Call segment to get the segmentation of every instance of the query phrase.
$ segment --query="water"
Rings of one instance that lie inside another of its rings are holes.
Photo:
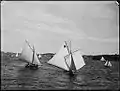
[[[111,76],[113,75],[109,75],[106,73],[107,69],[102,69],[104,70],[98,69],[95,70],[93,67],[93,69],[89,67],[91,66],[86,66],[81,69],[80,70],[75,76],[71,77],[68,73],[63,70],[58,68],[51,65],[46,64],[48,63],[42,65],[38,70],[30,70],[29,68],[25,68],[24,66],[25,64],[21,62],[8,61],[4,61],[1,66],[1,87],[2,91],[3,89],[7,90],[7,89],[11,90],[15,89],[16,90],[30,90],[47,89],[76,89],[83,90],[104,89],[119,89],[119,77],[117,77],[118,72],[114,73],[115,77]]]

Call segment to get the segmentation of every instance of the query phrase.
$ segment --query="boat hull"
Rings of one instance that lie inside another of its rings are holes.
[[[31,69],[36,70],[40,67],[38,65],[32,64],[28,64],[24,67],[26,68],[30,68]]]

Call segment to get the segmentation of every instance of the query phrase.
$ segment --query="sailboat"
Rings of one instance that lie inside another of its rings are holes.
[[[106,61],[105,65],[104,63],[105,67],[111,67],[112,65],[110,61]]]
[[[106,61],[102,55],[101,61]]]
[[[18,55],[20,54],[16,53],[16,57],[18,57]]]
[[[37,69],[42,65],[37,56],[36,53],[34,46],[33,45],[33,49],[27,40],[24,41],[26,42],[22,50],[20,58],[21,59],[28,63],[28,64],[24,67],[29,68]]]
[[[39,53],[38,56],[39,60],[41,57],[41,55]]]
[[[80,50],[71,51],[71,40],[70,42],[70,46],[67,45],[69,44],[65,41],[61,47],[58,53],[56,53],[54,57],[48,61],[48,63],[54,65],[67,71],[71,74],[75,74],[74,73],[85,65],[85,63],[80,51]]]

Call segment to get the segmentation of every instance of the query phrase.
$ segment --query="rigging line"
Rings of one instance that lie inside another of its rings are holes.
[[[30,45],[28,41],[26,40],[25,40],[28,45],[32,51],[33,51],[33,50]]]
[[[32,64],[33,64],[35,52],[34,47],[33,45],[33,53]]]
[[[68,53],[70,53],[70,51],[66,42],[65,40],[65,44],[67,47]]]
[[[81,50],[79,49],[76,50],[72,52],[71,50],[71,54],[73,54],[75,52]],[[70,56],[70,54],[69,54],[64,57]]]
[[[71,41],[69,41],[70,45],[70,52],[71,50]]]
[[[76,70],[76,68],[75,64],[73,60],[74,60],[73,57],[72,52],[71,55],[71,66],[70,66],[73,70]],[[74,66],[74,69],[73,68]]]
[[[81,49],[79,49],[76,50],[70,53],[74,54],[73,53],[80,50]]]
[[[32,48],[27,40],[25,40],[28,45],[31,49],[33,52],[33,48]],[[35,51],[35,48],[34,49]],[[37,53],[36,54],[37,56]]]
[[[69,51],[69,53],[72,55],[72,52],[71,52],[71,41],[69,41],[69,46],[68,46],[68,44],[66,43],[67,47]],[[69,47],[70,46],[70,47]]]
[[[64,56],[65,62],[66,64],[69,70],[70,70],[70,68],[66,61],[66,58]]]
[[[71,57],[71,61],[70,68],[67,63],[66,63],[68,67],[71,71],[71,67],[75,66],[74,67],[76,71],[76,69],[75,64],[73,60],[73,56],[71,50],[69,50],[68,46],[65,40],[65,43],[67,47],[69,54],[65,56],[65,57],[69,56]],[[64,61],[66,62],[66,60]],[[70,55],[71,55],[71,56],[70,56]]]
[[[63,57],[65,57],[65,58],[71,55],[69,54]]]
[[[71,59],[71,64],[70,69],[72,67],[73,70],[77,70],[76,69],[76,68],[75,64],[73,60],[74,60],[73,57],[71,49],[71,41],[69,41],[70,45],[70,51],[71,57],[70,55]],[[74,66],[74,69],[73,68]]]
[[[71,55],[72,54],[82,49],[78,49],[74,51],[71,51]]]

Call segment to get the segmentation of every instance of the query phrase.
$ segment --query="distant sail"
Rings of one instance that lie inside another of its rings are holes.
[[[18,53],[16,53],[16,57],[18,57]]]
[[[64,43],[57,54],[51,59],[47,62],[54,65],[55,65],[64,69],[68,71],[69,71],[69,69],[66,64],[65,62],[65,58],[64,58],[67,54],[68,56],[68,52],[66,44]]]
[[[111,62],[109,60],[108,65],[108,66],[112,66]]]
[[[106,63],[103,65],[107,66],[108,62],[107,60]]]
[[[106,61],[103,56],[101,59],[101,61]]]
[[[105,61],[107,62],[103,65],[108,66],[110,66],[108,67],[112,66],[111,62],[109,61]]]
[[[42,55],[38,54],[38,58],[41,58],[41,56]]]

